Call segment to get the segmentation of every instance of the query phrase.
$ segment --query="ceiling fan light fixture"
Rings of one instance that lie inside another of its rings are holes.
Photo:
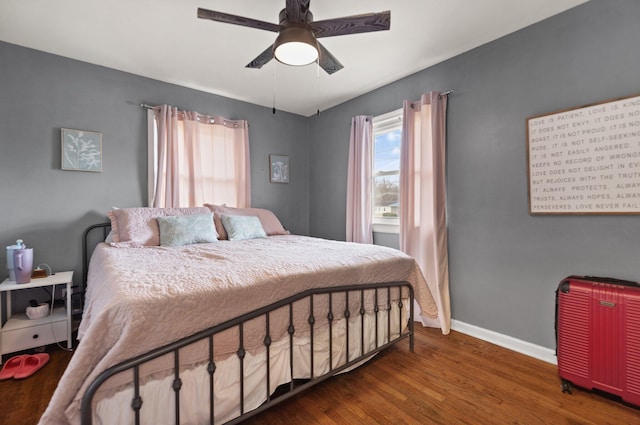
[[[279,34],[274,44],[274,56],[280,62],[289,65],[298,66],[307,65],[315,61],[318,57],[318,47],[317,42],[313,34],[309,29],[299,26],[292,26],[283,29]]]

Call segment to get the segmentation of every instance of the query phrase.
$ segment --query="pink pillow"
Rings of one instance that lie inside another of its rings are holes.
[[[126,208],[111,210],[107,214],[111,221],[112,229],[113,242],[122,246],[160,246],[160,236],[158,223],[156,217],[173,216],[181,216],[210,213],[209,209],[204,207],[182,208]]]
[[[284,228],[279,220],[272,211],[266,209],[256,208],[238,208],[228,207],[225,205],[215,205],[206,203],[203,205],[213,212],[215,226],[219,236],[219,239],[224,240],[228,239],[227,233],[222,223],[221,218],[221,214],[232,215],[257,216],[260,220],[264,230],[268,236],[277,235],[287,235],[291,233]]]

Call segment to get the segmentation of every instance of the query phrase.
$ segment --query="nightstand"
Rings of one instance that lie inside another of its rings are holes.
[[[0,328],[0,365],[2,362],[1,355],[50,344],[67,339],[67,348],[72,349],[71,314],[71,296],[73,271],[55,273],[45,278],[32,279],[29,283],[21,284],[5,279],[0,285],[0,293],[6,292],[6,306],[7,321]],[[53,294],[57,285],[66,285],[66,307],[57,307],[44,318],[32,320],[27,317],[25,313],[11,315],[11,304],[12,292],[31,288],[50,287]],[[0,320],[3,306],[0,301]]]

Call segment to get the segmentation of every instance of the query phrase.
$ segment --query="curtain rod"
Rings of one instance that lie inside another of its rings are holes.
[[[243,120],[236,120],[226,119],[222,117],[217,117],[199,113],[198,121],[201,117],[205,119],[212,124],[218,119],[222,118],[222,124],[226,126],[231,125],[231,123],[233,127],[239,127],[239,121],[245,121]],[[151,109],[155,109],[156,107],[143,103],[140,103],[139,106],[144,109],[150,110]],[[183,113],[183,111],[178,108],[179,109],[179,113]],[[248,127],[248,122],[247,125]]]

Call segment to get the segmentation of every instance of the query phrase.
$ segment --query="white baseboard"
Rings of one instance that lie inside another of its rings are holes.
[[[508,349],[527,355],[552,364],[557,364],[557,358],[554,350],[527,342],[522,340],[505,335],[456,320],[451,320],[451,329],[483,340]]]

